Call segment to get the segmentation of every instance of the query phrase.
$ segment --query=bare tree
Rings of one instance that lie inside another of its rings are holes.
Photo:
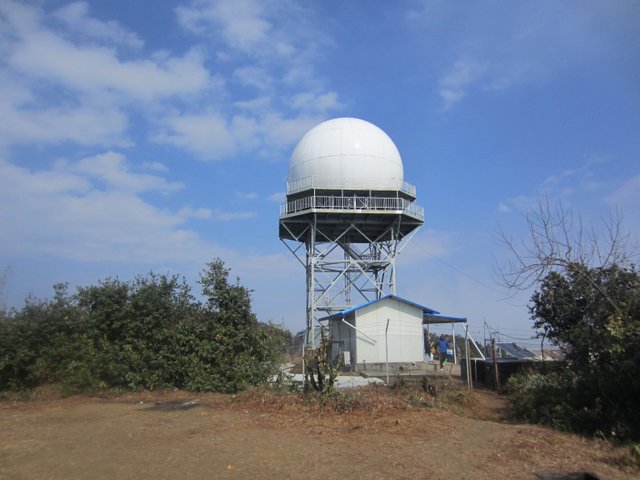
[[[591,268],[605,268],[614,265],[628,266],[635,256],[629,249],[630,235],[622,230],[622,215],[617,210],[601,221],[601,229],[597,230],[592,223],[585,224],[581,216],[564,207],[560,201],[552,207],[546,196],[538,196],[536,205],[523,213],[528,229],[528,236],[522,240],[516,240],[500,226],[495,237],[510,252],[510,258],[504,263],[497,266],[498,281],[512,292],[525,291],[537,285],[552,271],[568,271],[582,268],[586,272]],[[607,297],[606,292],[601,292]]]

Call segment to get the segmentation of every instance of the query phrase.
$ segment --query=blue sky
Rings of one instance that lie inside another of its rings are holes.
[[[498,225],[518,239],[526,233],[522,213],[541,194],[562,202],[593,222],[617,208],[636,242],[640,234],[640,3],[633,1],[520,1],[498,2],[399,1],[395,2],[255,0],[32,2],[3,0],[0,6],[0,266],[5,277],[2,301],[19,307],[26,296],[51,297],[54,282],[85,286],[111,276],[126,280],[149,272],[182,274],[194,285],[206,261],[220,256],[245,285],[253,289],[254,308],[261,321],[283,322],[294,331],[304,328],[304,271],[277,237],[278,205],[283,201],[290,155],[299,138],[315,123],[345,115],[371,121],[389,134],[402,154],[406,180],[415,185],[427,221],[398,260],[398,294],[451,315],[468,317],[473,332],[481,332],[483,319],[513,338],[530,336],[526,293],[509,299],[495,282],[494,265],[507,253],[491,238]]]

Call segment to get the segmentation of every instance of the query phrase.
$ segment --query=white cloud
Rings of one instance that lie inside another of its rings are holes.
[[[536,190],[536,195],[521,195],[500,201],[497,208],[499,213],[509,213],[513,211],[522,212],[537,205],[539,195],[568,202],[583,194],[589,195],[596,191],[600,191],[612,185],[612,181],[606,179],[605,166],[614,158],[609,155],[592,155],[583,160],[578,166],[564,170],[562,172],[549,174],[540,184]]]
[[[141,54],[124,60],[119,55],[116,46],[142,47],[141,39],[115,22],[105,22],[91,17],[86,3],[78,2],[67,5],[47,16],[42,9],[6,0],[0,4],[0,21],[5,34],[0,40],[0,51],[4,59],[0,76],[0,113],[4,126],[0,131],[0,146],[19,144],[57,144],[69,142],[87,146],[131,146],[132,141],[128,134],[131,124],[130,116],[132,109],[155,118],[161,116],[169,103],[179,101],[185,106],[199,96],[221,90],[222,80],[210,74],[205,65],[205,51],[196,46],[180,56],[161,51],[148,55]]]
[[[640,205],[640,175],[635,175],[617,187],[612,193],[605,197],[604,201],[611,208],[619,211],[623,221],[623,229],[629,231],[632,245],[629,249],[629,253],[633,255],[636,261],[640,255],[640,208],[637,207]]]
[[[252,0],[233,1],[221,0],[197,0],[176,9],[177,18],[183,27],[218,48],[222,45],[227,48],[226,62],[236,62],[227,79],[226,88],[213,107],[212,101],[194,102],[183,108],[173,106],[171,112],[161,111],[153,119],[157,129],[151,136],[153,141],[172,145],[205,160],[223,160],[235,155],[255,151],[263,158],[280,158],[283,149],[289,148],[307,130],[320,121],[326,119],[329,113],[344,108],[336,92],[326,90],[314,73],[315,51],[326,42],[315,25],[309,23],[305,10],[287,1],[271,0],[265,3]],[[257,97],[246,97],[247,87],[256,91]],[[296,77],[296,83],[288,84],[292,74]]]
[[[117,58],[115,51],[109,48],[89,46],[81,47],[44,30],[29,32],[16,47],[9,59],[9,64],[15,69],[30,76],[59,84],[64,87],[87,93],[116,92],[132,99],[146,102],[176,95],[187,95],[199,92],[215,83],[203,65],[203,54],[197,49],[193,49],[181,57],[158,58],[154,60],[144,59],[132,61],[122,61]]]
[[[233,73],[233,77],[238,80],[239,83],[243,85],[253,87],[259,90],[265,90],[271,87],[273,83],[273,79],[267,69],[253,65],[248,65],[237,68]]]
[[[212,212],[212,218],[215,220],[227,222],[229,221],[242,220],[247,220],[253,218],[257,216],[256,212],[236,212],[226,211],[222,209],[214,209]]]
[[[201,37],[218,41],[228,48],[229,52],[219,52],[219,58],[229,60],[236,54],[247,55],[260,61],[279,62],[283,66],[289,66],[310,60],[307,56],[320,44],[326,45],[331,41],[321,33],[317,25],[312,23],[306,9],[299,4],[285,0],[194,0],[187,5],[179,6],[176,10],[178,21],[187,30]]]
[[[265,128],[260,123],[259,113],[255,111],[256,117],[250,117],[246,115],[237,115],[232,118],[230,126],[230,130],[236,142],[240,147],[242,151],[249,151],[258,148],[262,143],[260,132],[261,128]]]
[[[149,137],[156,142],[169,144],[205,159],[221,159],[260,148],[260,156],[274,157],[282,148],[288,148],[309,128],[343,106],[336,93],[322,89],[316,79],[296,83],[297,93],[283,95],[282,85],[273,84],[273,72],[286,66],[287,71],[304,70],[313,78],[313,55],[303,55],[275,66],[279,62],[245,63],[238,67],[231,78],[245,85],[269,90],[269,94],[250,99],[234,100],[230,92],[223,91],[223,80],[210,74],[205,65],[205,49],[194,47],[182,56],[173,56],[165,52],[126,61],[121,59],[113,45],[131,40],[117,25],[92,19],[85,3],[75,3],[56,12],[57,19],[65,19],[65,25],[78,29],[83,21],[96,26],[95,32],[106,44],[102,46],[71,39],[46,27],[43,11],[9,3],[4,12],[9,29],[13,32],[8,48],[6,77],[11,88],[0,91],[0,111],[8,126],[0,132],[0,145],[36,143],[57,144],[68,142],[89,146],[120,147],[133,145],[129,133],[132,107],[147,116],[156,129]],[[237,8],[225,3],[196,2],[202,8],[216,8],[222,21],[233,23],[232,15],[248,15],[248,2]],[[294,54],[285,47],[287,42],[269,37],[273,49],[283,55]],[[220,98],[230,100],[228,106],[210,107],[216,92],[222,92]],[[297,39],[301,32],[288,26],[278,36]],[[245,20],[240,19],[229,31],[239,36]],[[258,7],[249,17],[265,14]]]
[[[499,202],[498,209],[499,213],[510,213],[514,211],[521,213],[525,211],[530,209],[536,205],[537,201],[537,197],[521,195],[516,197],[505,199]]]
[[[183,185],[177,182],[169,182],[163,178],[155,175],[132,173],[125,156],[119,153],[110,151],[106,153],[84,158],[78,162],[73,166],[72,170],[88,177],[96,179],[105,183],[108,188],[117,190],[137,193],[147,191],[160,191],[166,193],[176,191],[182,189]]]
[[[482,78],[486,74],[487,68],[487,64],[468,59],[459,59],[453,66],[439,81],[440,89],[440,95],[443,101],[443,109],[448,110],[465,96],[466,91]]]
[[[180,209],[177,214],[182,218],[186,219],[190,218],[205,219],[211,219],[213,215],[211,209],[202,208],[192,209],[194,208],[185,207]]]
[[[285,85],[289,87],[293,87],[299,85],[314,85],[316,82],[316,70],[313,65],[305,62],[300,62],[289,65],[285,75],[283,75],[282,80]]]
[[[338,95],[334,92],[330,92],[318,94],[311,92],[306,92],[292,96],[292,105],[296,110],[322,112],[323,113],[329,111],[342,109],[344,106],[338,99]]]
[[[223,159],[235,153],[237,148],[235,139],[224,118],[215,112],[199,114],[178,114],[166,117],[162,119],[164,131],[154,137],[155,142],[168,143],[191,152],[203,159],[210,160]]]
[[[247,220],[257,216],[256,212],[234,212],[221,209],[213,209],[199,208],[195,209],[187,207],[181,209],[177,212],[177,216],[185,220],[191,218],[203,220],[212,220],[222,222],[226,222],[240,220]]]
[[[262,97],[257,97],[250,100],[243,100],[234,102],[234,106],[238,108],[238,109],[250,111],[254,113],[268,110],[272,103],[272,98],[268,96],[260,96]]]
[[[255,200],[259,198],[259,195],[255,192],[236,192],[236,196],[241,199],[246,200]]]
[[[3,120],[3,126],[0,130],[0,145],[43,143],[73,142],[80,145],[123,146],[131,146],[131,141],[126,134],[129,123],[127,116],[120,110],[111,106],[83,105],[41,106],[37,100],[28,89],[8,82],[6,77],[0,80],[0,116]]]
[[[122,167],[122,159],[115,161],[116,167],[108,161],[101,163],[98,158],[99,168],[90,168],[83,162],[58,161],[53,169],[34,171],[0,160],[0,222],[3,226],[0,232],[0,251],[10,255],[50,255],[78,261],[114,261],[133,260],[141,262],[200,259],[217,248],[202,241],[197,234],[183,226],[187,216],[202,216],[204,211],[197,209],[186,216],[184,211],[176,213],[154,207],[138,196],[134,190],[163,189],[171,184],[130,173]],[[109,188],[100,189],[95,186],[96,178],[109,179]]]
[[[636,175],[627,180],[610,194],[605,197],[606,203],[630,210],[637,210],[640,203],[640,175]]]
[[[257,50],[270,40],[269,34],[272,27],[269,21],[265,20],[262,2],[251,0],[223,0],[219,1],[195,1],[189,6],[181,6],[176,9],[179,21],[186,29],[198,34],[206,34],[211,23],[221,30],[223,38],[230,47],[248,52]]]
[[[446,88],[457,89],[463,88],[480,78],[486,72],[487,68],[486,64],[480,63],[476,61],[468,59],[463,59],[456,61],[451,70],[444,75],[440,80],[440,84]]]
[[[171,194],[186,187],[173,179],[167,165],[174,169],[174,160],[164,156],[157,144],[168,144],[204,159],[217,160],[252,151],[275,161],[308,129],[342,106],[337,94],[325,86],[315,69],[317,51],[330,43],[301,12],[302,7],[288,2],[192,2],[192,14],[214,9],[211,17],[183,17],[184,24],[203,34],[188,51],[145,51],[142,38],[115,21],[94,17],[88,2],[75,2],[54,11],[9,1],[0,2],[1,53],[0,92],[0,147],[15,157],[0,159],[0,251],[3,255],[48,256],[56,261],[100,262],[136,265],[199,262],[217,255],[255,271],[262,269],[261,255],[249,255],[205,241],[190,225],[210,226],[216,222],[242,222],[257,217],[257,212],[220,206],[214,209],[176,203]],[[115,147],[138,147],[150,138],[154,142],[138,155]],[[47,166],[49,146],[60,159]],[[265,263],[277,266],[282,256],[271,256]],[[244,199],[254,198],[255,192],[244,192]]]
[[[286,193],[284,192],[277,192],[272,194],[268,197],[270,201],[277,203],[282,204],[286,201]]]
[[[233,117],[229,124],[222,115],[215,112],[196,114],[182,114],[169,116],[161,119],[160,131],[152,137],[157,143],[167,143],[186,150],[204,160],[224,160],[236,154],[258,149],[261,156],[268,158],[279,158],[283,149],[291,147],[308,130],[326,118],[323,112],[309,115],[303,114],[287,117],[275,110],[268,110],[264,112],[253,112],[255,117],[240,115]]]
[[[31,172],[24,168],[19,167],[5,161],[0,161],[0,179],[2,180],[4,197],[7,201],[2,203],[4,209],[9,210],[11,204],[9,191],[19,194],[17,198],[25,197],[26,200],[29,197],[28,192],[36,192],[40,195],[50,195],[71,193],[75,194],[87,192],[91,189],[91,182],[87,179],[75,174],[62,172],[55,170],[50,170],[39,172]]]
[[[432,260],[447,256],[456,248],[451,235],[445,232],[427,229],[417,233],[406,247],[398,258],[398,264],[404,267],[417,264],[430,259]]]
[[[78,1],[62,7],[53,13],[53,16],[62,22],[72,31],[77,32],[87,37],[105,41],[111,43],[120,44],[132,48],[143,48],[144,42],[133,32],[131,32],[121,26],[118,22],[112,21],[103,22],[89,16],[89,7],[87,3],[82,1]]]
[[[447,110],[452,107],[455,103],[459,102],[465,96],[465,92],[461,89],[455,90],[445,88],[440,90],[440,95],[443,102],[443,109]]]
[[[21,32],[32,31],[36,29],[42,14],[40,10],[29,5],[16,2],[9,0],[0,2],[0,20],[2,20],[3,31],[6,36],[3,40],[9,37],[8,33],[15,31]]]
[[[507,201],[500,201],[498,205],[498,211],[501,213],[510,213],[512,210]]]
[[[124,41],[136,43],[129,32],[124,31],[115,23],[102,22],[88,16],[86,4],[78,3],[72,4],[54,13],[59,19],[64,19],[67,27],[80,28],[80,24],[94,35],[103,38],[108,46],[98,46],[79,39],[68,39],[62,34],[45,27],[46,18],[41,10],[16,4],[10,1],[0,6],[0,14],[4,17],[7,33],[3,42],[4,49],[11,52],[6,59],[7,65],[23,74],[81,92],[117,92],[133,99],[148,101],[174,95],[183,95],[196,93],[216,83],[204,66],[204,54],[197,48],[192,49],[182,56],[172,56],[164,52],[158,52],[151,57],[125,61],[120,59],[112,45]]]
[[[167,166],[162,163],[158,162],[144,162],[141,164],[142,168],[143,168],[159,172],[167,172],[168,170]]]
[[[310,129],[325,119],[324,115],[310,116],[303,116],[291,118],[285,118],[279,113],[273,112],[264,116],[261,121],[262,129],[266,145],[279,150],[283,148],[294,144]]]
[[[287,0],[270,0],[266,1],[248,0],[196,0],[175,10],[183,27],[216,46],[223,45],[229,49],[225,52],[217,52],[218,58],[223,58],[227,62],[235,61],[241,64],[234,69],[231,80],[245,87],[257,88],[259,92],[269,92],[260,99],[273,97],[284,89],[297,91],[296,95],[286,94],[291,100],[284,106],[296,112],[308,108],[325,111],[342,108],[335,92],[326,92],[322,81],[316,70],[316,62],[321,59],[319,50],[333,44],[331,39],[323,33],[320,26],[312,21],[313,17],[305,7]],[[238,99],[236,105],[242,108],[246,99]]]
[[[523,2],[473,2],[461,8],[452,3],[426,0],[417,4],[424,8],[412,8],[407,17],[407,25],[417,33],[416,40],[423,43],[421,49],[427,62],[445,66],[440,75],[442,79],[438,91],[446,110],[474,92],[496,91],[546,82],[571,68],[590,65],[599,69],[604,65],[625,71],[638,65],[637,56],[629,50],[623,52],[618,45],[638,42],[637,18],[640,12],[637,2],[617,2],[613,5],[597,1],[583,1],[578,9],[574,4],[549,1]],[[432,38],[439,38],[439,42],[432,42]]]

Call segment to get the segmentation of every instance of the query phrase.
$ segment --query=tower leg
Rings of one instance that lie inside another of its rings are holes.
[[[307,300],[306,319],[307,345],[312,348],[316,348],[315,315],[316,311],[315,298],[315,252],[316,248],[315,243],[316,238],[315,217],[313,220],[313,228],[309,229],[306,244],[306,254]]]

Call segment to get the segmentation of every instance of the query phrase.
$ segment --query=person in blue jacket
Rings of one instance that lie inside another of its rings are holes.
[[[437,343],[438,345],[440,365],[440,369],[443,369],[444,363],[447,360],[448,354],[447,352],[449,347],[448,343],[444,334],[442,334],[439,339]]]

